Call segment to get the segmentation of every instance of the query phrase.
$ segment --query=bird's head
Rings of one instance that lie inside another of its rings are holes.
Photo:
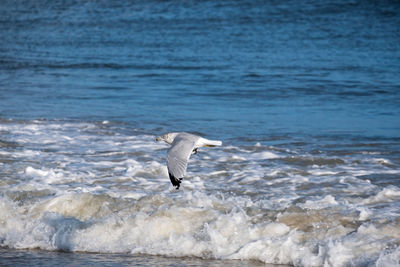
[[[178,133],[168,133],[166,134],[165,134],[161,136],[156,138],[156,141],[164,141],[169,144],[172,144],[174,140],[174,139]]]

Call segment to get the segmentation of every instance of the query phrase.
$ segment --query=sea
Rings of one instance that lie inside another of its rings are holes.
[[[0,4],[0,266],[332,266],[387,267],[400,266],[400,1],[336,0],[328,1],[306,0],[224,0],[218,1],[198,0],[172,1],[142,0],[2,0]],[[181,131],[193,133],[208,139],[222,141],[221,147],[201,148],[190,158],[186,175],[178,191],[170,184],[166,163],[168,144],[154,140],[162,134]]]

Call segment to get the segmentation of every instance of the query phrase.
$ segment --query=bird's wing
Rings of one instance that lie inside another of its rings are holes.
[[[188,161],[191,154],[195,146],[197,139],[189,136],[183,135],[176,136],[172,145],[169,149],[167,153],[167,162],[168,172],[178,179],[184,177],[186,170]]]

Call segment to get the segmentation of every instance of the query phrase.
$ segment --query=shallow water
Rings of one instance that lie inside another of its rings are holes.
[[[166,266],[228,266],[262,266],[267,267],[275,265],[264,264],[259,262],[253,261],[223,260],[207,260],[195,258],[182,258],[170,257],[170,258],[159,256],[123,254],[112,254],[108,253],[104,254],[98,253],[70,253],[53,251],[33,250],[22,250],[0,249],[1,256],[0,259],[0,265],[39,266],[43,267],[52,266],[56,263],[62,266],[155,266],[159,265]]]
[[[299,266],[395,266],[400,263],[400,86],[400,36],[398,31],[400,7],[397,2],[385,1],[377,3],[370,1],[294,2],[232,1],[216,2],[100,1],[82,2],[4,1],[0,7],[0,204],[0,263],[24,264],[32,256],[40,266],[49,257],[49,266],[73,260],[86,265],[147,265],[233,265],[284,264]],[[187,131],[224,142],[222,147],[202,149],[190,159],[186,176],[179,191],[172,189],[165,164],[167,144],[154,142],[156,137],[168,131]]]

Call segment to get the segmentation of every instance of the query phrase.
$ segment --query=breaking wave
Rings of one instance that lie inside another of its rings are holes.
[[[204,150],[192,156],[181,190],[174,190],[170,184],[165,164],[166,145],[154,142],[154,135],[139,132],[121,125],[103,122],[22,121],[1,121],[0,164],[2,169],[0,185],[0,246],[12,248],[93,252],[161,255],[173,257],[197,257],[205,259],[238,259],[299,266],[363,266],[368,265],[393,266],[399,263],[400,217],[398,209],[400,198],[399,184],[375,182],[373,176],[399,176],[396,158],[381,152],[367,153],[357,148],[341,155],[328,150],[315,152],[291,146],[256,144],[235,145],[231,142],[220,148]]]

